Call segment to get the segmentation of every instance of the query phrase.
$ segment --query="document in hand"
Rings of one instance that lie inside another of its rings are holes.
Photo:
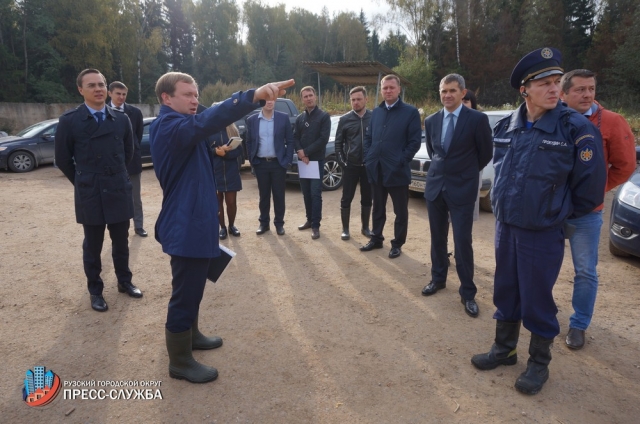
[[[220,251],[221,255],[217,257],[210,260],[207,276],[208,279],[215,283],[220,277],[229,264],[231,260],[236,254],[235,252],[220,244]]]
[[[317,161],[311,161],[307,164],[300,160],[296,163],[298,164],[299,178],[314,179],[320,179],[319,162]]]
[[[230,146],[232,150],[233,149],[237,148],[242,142],[242,139],[239,137],[231,137],[227,143],[227,146]]]

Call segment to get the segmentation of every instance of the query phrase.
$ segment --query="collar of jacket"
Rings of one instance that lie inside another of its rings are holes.
[[[555,108],[547,111],[544,115],[534,123],[533,127],[548,133],[553,133],[555,130],[562,111],[569,109],[559,100]],[[524,103],[512,114],[508,130],[509,132],[514,131],[519,128],[526,128],[526,103]]]
[[[385,101],[384,100],[380,103],[378,107],[382,108],[386,110],[390,110],[395,109],[404,105],[404,104],[401,98],[398,98],[397,102],[389,109],[388,109]]]
[[[85,103],[82,103],[77,109],[82,112],[85,113],[83,120],[94,119],[95,121],[95,118],[88,108]],[[110,107],[106,107],[104,108],[105,114],[105,119],[110,118],[108,119],[115,120],[114,110]]]

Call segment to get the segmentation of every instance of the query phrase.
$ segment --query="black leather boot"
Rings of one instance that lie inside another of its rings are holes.
[[[472,364],[477,368],[481,370],[489,370],[494,369],[500,365],[513,365],[517,363],[517,355],[516,348],[519,336],[520,325],[520,321],[516,322],[511,322],[496,320],[496,332],[495,341],[488,353],[474,355],[471,360]]]
[[[516,381],[515,387],[519,392],[530,395],[537,394],[542,388],[544,384],[549,378],[548,366],[551,360],[551,353],[550,349],[554,339],[545,339],[537,334],[532,333],[529,349],[529,357],[526,371],[521,374]]]
[[[218,372],[215,368],[206,366],[197,362],[193,357],[192,352],[192,329],[178,333],[173,333],[165,328],[166,345],[169,356],[169,373],[170,377],[178,379],[185,379],[193,383],[204,383],[215,380],[218,376]]]
[[[369,206],[367,207],[362,207],[361,210],[361,218],[362,226],[361,233],[365,236],[370,238],[372,235],[369,225],[371,213],[371,207]]]
[[[342,229],[341,239],[344,240],[349,240],[350,238],[349,228],[350,212],[350,208],[341,208],[341,216],[343,231]]]
[[[216,336],[210,337],[206,337],[199,331],[198,326],[198,317],[197,315],[192,325],[192,350],[205,350],[214,349],[222,346],[223,342],[221,338]]]

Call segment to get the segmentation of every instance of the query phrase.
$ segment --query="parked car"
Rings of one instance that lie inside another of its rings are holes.
[[[335,152],[335,137],[340,116],[331,116],[331,126],[330,137],[326,147],[324,168],[322,178],[322,186],[323,190],[328,191],[336,190],[342,186],[343,180],[343,167],[338,161]],[[289,170],[287,170],[287,181],[296,182],[299,180],[298,174],[297,155],[294,151],[292,164]]]
[[[0,168],[9,169],[14,172],[27,172],[31,171],[38,166],[54,162],[54,142],[58,119],[51,119],[32,125],[21,131],[15,136],[9,136],[0,138]]]
[[[143,118],[143,134],[140,145],[141,150],[142,164],[151,164],[152,162],[150,150],[149,137],[149,130],[150,124],[157,118],[153,117]]]
[[[612,203],[610,220],[609,243],[609,250],[613,255],[625,257],[633,255],[640,258],[640,173],[636,171],[629,179],[629,180],[618,189]],[[640,165],[640,146],[636,146],[636,160]]]
[[[430,166],[430,158],[426,147],[424,131],[423,133],[422,143],[411,164],[412,180],[409,187],[411,194],[419,196],[424,193],[426,185],[426,176]],[[493,184],[494,174],[493,164],[489,163],[483,170],[482,175],[482,185],[480,191],[480,208],[485,211],[492,212],[490,194],[490,190]],[[491,128],[493,128],[497,122],[512,111],[508,110],[503,110],[499,111],[483,111],[488,117]]]

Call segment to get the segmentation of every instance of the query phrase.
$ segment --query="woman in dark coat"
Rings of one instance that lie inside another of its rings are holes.
[[[240,231],[234,226],[237,209],[236,193],[242,189],[242,185],[240,175],[240,167],[243,161],[241,145],[234,149],[226,145],[230,138],[239,136],[238,129],[233,123],[223,131],[211,137],[212,147],[215,153],[214,160],[214,171],[216,184],[219,209],[218,214],[220,225],[219,239],[226,239],[228,232],[235,236],[240,237]],[[229,228],[227,233],[227,228],[225,224],[224,207],[225,202],[226,205]]]

